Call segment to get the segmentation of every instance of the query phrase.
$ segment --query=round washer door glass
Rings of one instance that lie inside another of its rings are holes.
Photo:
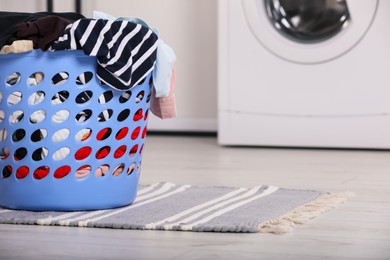
[[[362,40],[369,29],[374,19],[378,6],[378,0],[366,1],[326,0],[242,0],[242,4],[248,25],[258,42],[275,55],[285,60],[296,63],[310,64],[327,62],[336,59],[351,50]]]
[[[348,25],[350,18],[349,12],[346,0],[269,0],[265,0],[265,3],[268,16],[272,25],[285,36],[292,40],[305,43],[311,43],[326,40],[337,34]]]

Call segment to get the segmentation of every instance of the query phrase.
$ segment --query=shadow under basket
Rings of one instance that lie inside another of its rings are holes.
[[[119,91],[105,85],[101,85],[96,75],[97,58],[88,56],[79,51],[69,51],[45,52],[35,50],[29,53],[0,55],[0,206],[13,209],[66,211],[114,208],[131,204],[135,199],[140,175],[142,154],[146,133],[151,94],[151,72],[143,82],[127,91]]]

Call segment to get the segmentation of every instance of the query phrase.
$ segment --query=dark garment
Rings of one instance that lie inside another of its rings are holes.
[[[0,11],[0,49],[5,45],[12,45],[13,41],[18,40],[16,36],[16,26],[21,23],[29,22],[51,15],[58,16],[66,19],[72,22],[85,17],[81,14],[70,12],[65,13],[43,12],[32,13],[14,12],[6,12]]]
[[[69,25],[66,29],[63,36],[53,43],[51,48],[54,50],[74,50],[78,49],[83,50],[85,54],[92,56],[96,56],[98,64],[97,69],[97,76],[103,83],[112,87],[118,90],[127,90],[141,83],[154,68],[156,59],[158,40],[158,36],[150,29],[139,24],[126,21],[112,21],[101,19],[96,20],[90,19],[81,19]]]
[[[64,18],[57,16],[47,16],[36,20],[31,22],[27,22],[16,25],[16,38],[18,39],[33,40],[33,48],[36,49],[46,50],[50,47],[51,43],[58,39],[59,36],[62,35],[67,25],[71,23],[70,21]]]

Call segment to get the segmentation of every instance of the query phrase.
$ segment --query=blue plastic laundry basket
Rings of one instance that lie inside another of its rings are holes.
[[[136,196],[141,167],[141,162],[150,102],[151,84],[151,74],[141,83],[128,91],[118,91],[106,85],[102,85],[95,74],[97,65],[96,58],[85,55],[80,51],[43,52],[37,49],[29,53],[0,55],[0,206],[13,209],[70,211],[75,210],[90,210],[119,207],[132,203]]]

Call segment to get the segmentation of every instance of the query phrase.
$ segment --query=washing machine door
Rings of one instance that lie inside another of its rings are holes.
[[[363,38],[369,29],[374,19],[378,5],[378,1],[317,0],[243,0],[242,3],[247,21],[252,32],[260,44],[261,44],[269,51],[280,58],[295,63],[311,64],[327,62],[338,58],[353,49]]]

